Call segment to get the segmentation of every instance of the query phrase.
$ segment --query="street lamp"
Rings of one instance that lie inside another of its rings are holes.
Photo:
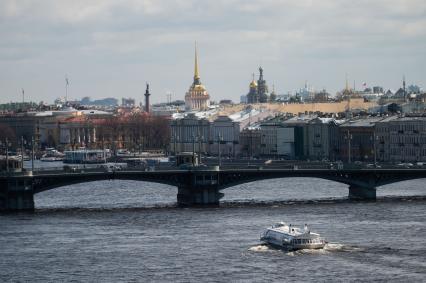
[[[31,170],[33,173],[34,169],[34,159],[35,147],[34,149],[35,145],[35,141],[34,137],[32,137],[31,142]]]
[[[23,170],[24,166],[24,138],[25,137],[21,136],[21,145],[20,143],[21,147],[21,170]]]
[[[352,134],[350,134],[349,130],[347,130],[347,134],[344,137],[346,141],[347,139],[348,143],[348,163],[351,163],[351,146]]]
[[[377,167],[377,155],[376,151],[377,149],[376,140],[377,142],[379,137],[378,137],[374,131],[373,133],[373,137],[370,137],[370,141],[372,139],[373,144],[374,158],[374,166]]]
[[[9,152],[8,147],[9,149],[9,142],[7,137],[5,141],[6,149],[6,172],[9,173],[9,162],[8,155],[9,157]]]
[[[221,164],[221,154],[220,145],[222,138],[221,134],[219,132],[218,135],[218,164],[220,168]]]
[[[192,135],[192,165],[195,166],[195,135]]]
[[[198,144],[199,155],[198,157],[199,159],[199,164],[203,163],[202,162],[201,156],[202,150],[202,143],[204,139],[204,138],[201,134],[201,137],[199,134],[198,139],[199,146]]]

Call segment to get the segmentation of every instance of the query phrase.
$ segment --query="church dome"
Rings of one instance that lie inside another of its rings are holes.
[[[196,84],[198,85],[193,85],[193,90],[196,91],[204,91],[206,90],[205,86],[201,84]]]
[[[257,84],[255,80],[252,80],[250,84],[250,88],[256,88],[257,86]]]

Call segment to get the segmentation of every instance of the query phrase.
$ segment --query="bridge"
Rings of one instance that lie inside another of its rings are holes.
[[[184,170],[175,168],[152,171],[132,170],[117,171],[93,170],[82,170],[78,172],[52,171],[24,172],[20,174],[0,176],[0,211],[34,211],[34,195],[41,192],[72,184],[104,180],[135,180],[166,184],[178,187],[177,202],[179,206],[191,206],[218,205],[223,195],[222,190],[240,184],[261,180],[277,178],[302,177],[308,177],[324,179],[342,183],[348,185],[350,199],[359,200],[374,200],[376,196],[376,187],[402,181],[422,178],[426,178],[426,169],[415,168],[383,169],[379,168],[367,169],[301,169],[295,168],[291,169],[271,168],[244,168],[220,169],[216,166],[196,167]],[[290,188],[296,190],[299,188]]]

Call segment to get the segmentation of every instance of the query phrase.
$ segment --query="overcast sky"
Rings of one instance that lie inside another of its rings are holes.
[[[97,1],[83,0],[38,0],[0,0],[0,102],[20,101],[22,87],[28,100],[52,102],[55,98],[65,95],[65,75],[69,78],[69,97],[77,100],[87,95],[94,99],[105,97],[133,97],[140,101],[144,92],[146,82],[150,83],[153,102],[165,101],[167,92],[172,92],[172,99],[182,99],[193,79],[194,41],[198,42],[201,81],[205,84],[213,100],[229,98],[238,102],[240,95],[247,93],[252,72],[258,74],[259,64],[264,68],[264,76],[271,89],[273,83],[278,94],[302,88],[306,80],[317,89],[325,88],[333,94],[345,86],[345,73],[348,73],[350,84],[382,85],[386,88],[398,89],[404,73],[408,84],[426,85],[426,0],[420,0],[293,0],[265,0],[261,1],[235,0],[194,1],[190,0],[101,0]]]

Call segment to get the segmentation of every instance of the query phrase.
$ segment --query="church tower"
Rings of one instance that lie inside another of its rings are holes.
[[[198,61],[197,45],[195,43],[195,54],[194,73],[193,82],[185,96],[185,104],[186,110],[192,111],[195,110],[200,111],[207,110],[210,105],[210,97],[204,85],[203,86],[200,80]]]
[[[258,93],[258,102],[263,103],[269,102],[268,101],[268,87],[263,77],[263,68],[261,67],[259,67],[259,77],[257,85],[258,85],[257,89]]]

